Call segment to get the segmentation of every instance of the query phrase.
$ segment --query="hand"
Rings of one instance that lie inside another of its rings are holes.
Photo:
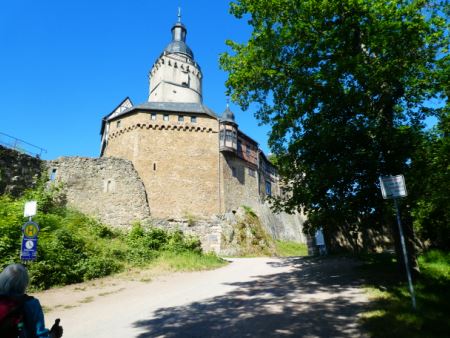
[[[56,319],[55,322],[51,328],[49,334],[50,338],[58,338],[62,337],[63,333],[63,329],[62,326],[59,326],[60,320],[61,319]]]

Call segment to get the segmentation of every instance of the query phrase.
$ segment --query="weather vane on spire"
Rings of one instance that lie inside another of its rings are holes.
[[[178,7],[178,22],[181,22],[181,7]]]

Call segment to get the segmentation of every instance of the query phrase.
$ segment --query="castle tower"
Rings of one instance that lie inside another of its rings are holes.
[[[219,172],[219,120],[213,111],[202,103],[202,74],[200,68],[194,60],[194,54],[186,43],[186,35],[187,31],[178,13],[178,20],[172,27],[172,39],[154,63],[149,74],[150,78],[149,96],[146,102],[135,105],[127,98],[108,115],[103,118],[101,131],[102,137],[101,156],[122,158],[130,160],[144,183],[152,216],[156,218],[181,217],[186,215],[207,216],[220,213],[221,199]]]
[[[148,101],[153,102],[171,102],[194,103],[202,103],[202,74],[199,66],[194,60],[194,55],[192,51],[186,43],[187,28],[181,22],[181,15],[179,11],[178,16],[178,21],[173,26],[171,30],[172,34],[172,40],[167,46],[154,64],[149,74],[149,94]]]
[[[220,151],[227,151],[237,153],[237,132],[238,126],[235,121],[235,117],[233,112],[229,109],[229,105],[228,103],[226,108],[220,120],[220,128],[219,139]]]

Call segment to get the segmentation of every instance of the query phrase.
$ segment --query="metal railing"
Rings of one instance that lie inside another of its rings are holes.
[[[32,144],[25,141],[9,135],[4,133],[0,132],[0,144],[6,147],[25,154],[36,157],[41,158],[43,154],[47,153],[47,150],[38,146]]]

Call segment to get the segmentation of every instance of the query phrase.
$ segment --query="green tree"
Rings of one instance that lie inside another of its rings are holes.
[[[220,59],[221,66],[229,75],[226,85],[233,100],[245,110],[253,103],[257,104],[257,117],[272,127],[269,144],[277,159],[280,172],[286,181],[287,199],[275,201],[275,208],[291,211],[302,208],[308,214],[307,229],[312,230],[320,226],[330,230],[341,228],[349,233],[395,223],[391,204],[381,200],[378,177],[382,175],[404,173],[407,177],[413,166],[413,155],[423,138],[424,118],[437,113],[436,109],[426,103],[440,91],[440,76],[445,70],[445,62],[441,61],[448,45],[448,4],[431,1],[333,0],[238,0],[231,3],[231,13],[238,18],[246,18],[253,30],[249,40],[242,44],[226,41],[232,52],[223,54]],[[411,219],[407,218],[406,227],[410,229]],[[402,208],[409,212],[408,204]]]

